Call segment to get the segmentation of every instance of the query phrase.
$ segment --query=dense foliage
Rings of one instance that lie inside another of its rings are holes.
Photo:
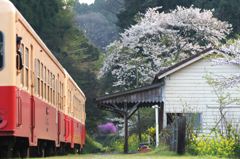
[[[108,151],[106,147],[105,147],[100,143],[98,142],[88,135],[86,137],[86,142],[85,146],[83,150],[83,153],[87,154],[92,153],[97,153],[104,152]]]
[[[237,134],[233,134],[229,136],[224,136],[217,132],[213,133],[215,134],[207,135],[203,135],[199,136],[193,135],[192,138],[189,143],[188,148],[190,153],[196,155],[208,155],[212,156],[229,157],[239,156],[239,137]]]
[[[140,143],[138,139],[138,135],[136,134],[132,134],[128,137],[129,151],[132,152],[136,152],[138,150],[139,146]],[[121,138],[116,140],[112,143],[111,147],[113,148],[113,151],[118,152],[123,152],[124,142],[125,141]],[[145,143],[147,142],[148,138],[147,134],[142,134],[142,138]]]
[[[97,66],[96,64],[99,59],[99,55],[100,53],[98,49],[92,46],[84,35],[76,26],[74,22],[74,17],[73,6],[75,2],[71,0],[66,1],[56,0],[45,1],[39,0],[20,0],[22,1],[15,0],[11,0],[14,4],[19,10],[34,29],[54,54],[68,71],[78,84],[87,96],[87,102],[86,106],[87,116],[87,124],[88,132],[92,132],[96,126],[96,120],[101,120],[102,116],[101,111],[97,111],[100,113],[95,113],[97,108],[94,102],[96,95],[97,91],[91,91],[93,90],[97,90],[98,83],[95,76],[95,72],[97,72]]]
[[[95,0],[95,3],[91,5],[76,3],[75,8],[77,14],[76,18],[76,22],[79,26],[84,31],[86,35],[94,45],[95,45],[99,48],[104,49],[111,42],[117,39],[119,30],[116,24],[118,20],[116,15],[122,10],[124,2],[124,0]]]

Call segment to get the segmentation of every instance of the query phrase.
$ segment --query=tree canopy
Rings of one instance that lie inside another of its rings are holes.
[[[134,24],[136,24],[135,15],[139,12],[143,13],[146,12],[147,8],[151,7],[162,6],[162,8],[160,11],[168,11],[176,8],[176,6],[180,6],[189,7],[192,5],[199,8],[204,9],[214,9],[213,14],[219,19],[223,21],[227,21],[233,25],[233,34],[239,34],[240,32],[240,20],[239,18],[240,14],[240,10],[238,6],[240,5],[240,1],[238,0],[134,0],[128,1],[130,0],[125,0],[125,9],[119,14],[118,15],[119,20],[118,24],[122,29],[122,30],[127,28]]]
[[[223,22],[214,17],[211,10],[202,10],[198,8],[191,7],[187,8],[182,7],[178,7],[170,12],[158,12],[156,8],[151,8],[138,20],[137,24],[133,25],[122,33],[120,40],[114,42],[109,45],[107,57],[105,62],[100,72],[100,76],[103,76],[110,71],[115,80],[114,82],[114,86],[119,86],[131,88],[137,84],[142,85],[151,82],[156,73],[162,68],[167,67],[183,59],[209,47],[216,47],[222,42],[231,31],[231,25],[226,22]]]
[[[94,45],[103,50],[104,50],[107,45],[118,38],[119,29],[117,25],[116,24],[118,20],[117,16],[116,15],[122,10],[124,2],[124,0],[95,0],[95,3],[91,5],[76,3],[75,8],[77,14],[76,18],[76,22],[79,27],[83,30],[84,30],[85,34]]]
[[[223,64],[240,66],[240,41],[239,39],[237,40],[231,40],[226,44],[219,49],[225,53],[225,55],[212,60],[215,64],[221,65]],[[240,82],[240,74],[238,73],[227,77],[225,76],[218,77],[214,79],[214,84],[220,88],[220,89],[231,88],[238,86],[239,88]]]

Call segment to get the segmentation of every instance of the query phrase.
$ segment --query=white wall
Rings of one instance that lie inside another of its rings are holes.
[[[207,83],[206,75],[211,75],[213,77],[217,75],[224,75],[229,77],[232,74],[236,73],[240,73],[240,67],[233,65],[214,65],[208,58],[204,58],[172,74],[166,77],[165,78],[165,86],[163,94],[163,98],[165,105],[165,113],[170,113],[195,112],[202,113],[202,130],[207,133],[212,128],[216,125],[216,122],[220,119],[219,112],[219,104],[217,103],[218,99],[214,90],[212,86]],[[226,117],[229,121],[233,121],[234,124],[240,123],[240,105],[235,104],[227,105],[230,107],[224,110],[227,111]],[[231,97],[240,97],[240,89],[235,88],[229,90],[225,92],[231,93]]]

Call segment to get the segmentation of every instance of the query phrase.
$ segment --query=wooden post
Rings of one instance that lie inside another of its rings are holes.
[[[124,133],[125,131],[124,138],[124,153],[127,154],[128,152],[128,116],[127,112],[125,113],[124,114]]]
[[[178,132],[177,137],[178,135],[177,142],[178,140],[177,145],[177,153],[180,154],[184,154],[185,152],[185,148],[186,140],[185,142],[186,132],[186,117],[184,116],[182,116],[178,122]]]
[[[141,133],[141,123],[140,119],[141,121],[140,116],[140,110],[137,111],[137,115],[138,121],[137,122],[138,126],[138,130],[139,142],[141,143],[142,142]]]
[[[164,104],[162,101],[160,106],[159,113],[159,131],[161,132],[163,128],[164,116]]]

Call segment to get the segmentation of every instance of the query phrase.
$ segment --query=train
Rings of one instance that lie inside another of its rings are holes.
[[[57,154],[65,154],[70,151],[75,152],[81,152],[84,145],[86,132],[85,123],[86,118],[85,107],[86,97],[83,92],[53,54],[47,47],[27,21],[9,0],[0,0],[0,15],[1,19],[0,24],[0,158],[6,158],[19,157],[24,158],[30,156],[47,156]]]

